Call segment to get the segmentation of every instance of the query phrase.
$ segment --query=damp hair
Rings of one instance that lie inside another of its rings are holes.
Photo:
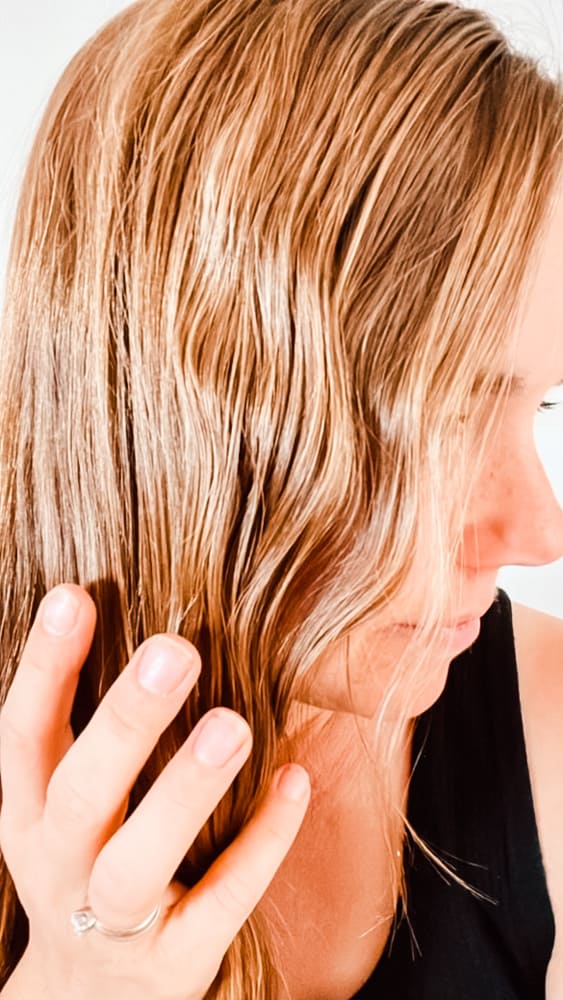
[[[108,23],[72,60],[51,97],[30,157],[15,223],[1,332],[0,534],[1,698],[5,697],[41,597],[61,580],[83,585],[99,612],[94,642],[80,679],[71,723],[78,734],[139,643],[155,632],[178,632],[199,648],[204,666],[195,696],[167,729],[131,791],[131,811],[205,711],[222,703],[243,714],[255,734],[251,758],[193,845],[177,874],[190,886],[248,820],[277,763],[295,690],[322,653],[383,612],[411,586],[414,553],[428,552],[425,625],[437,628],[451,600],[453,558],[461,542],[465,501],[492,432],[503,394],[474,391],[478,372],[489,372],[492,387],[561,173],[562,88],[529,58],[516,52],[485,14],[438,0],[142,0]],[[221,1000],[265,1000],[284,993],[272,960],[276,943],[258,909],[229,948],[209,995]],[[28,924],[3,861],[0,874],[2,983],[8,978],[25,946]],[[377,755],[382,775],[398,746],[388,726]],[[393,685],[416,684],[418,667],[398,662]],[[390,828],[403,820],[381,781]],[[390,879],[400,888],[401,871],[390,856]]]

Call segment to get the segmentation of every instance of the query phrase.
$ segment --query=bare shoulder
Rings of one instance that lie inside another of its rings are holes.
[[[537,823],[549,890],[557,926],[557,941],[549,972],[547,997],[563,997],[563,782],[561,778],[563,771],[563,620],[514,603],[513,608],[514,631],[525,738]]]
[[[560,722],[563,696],[563,620],[516,603],[512,605],[515,643],[517,657],[520,689],[524,711],[530,710],[537,714],[558,715]],[[563,739],[563,728],[561,734]]]
[[[518,604],[513,604],[513,621],[521,700],[525,726],[531,738],[541,729],[545,738],[550,733],[563,755],[563,620]],[[527,747],[538,753],[542,747]],[[544,738],[540,745],[544,746]]]

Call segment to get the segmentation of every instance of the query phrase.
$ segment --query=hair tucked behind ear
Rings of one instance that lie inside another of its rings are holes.
[[[1,340],[0,551],[2,698],[6,694],[40,598],[60,580],[85,585],[97,604],[99,620],[72,717],[78,733],[142,639],[158,631],[179,632],[200,648],[204,666],[196,695],[166,732],[132,790],[131,810],[198,719],[211,705],[226,704],[246,716],[255,734],[252,757],[193,847],[178,874],[189,884],[198,878],[249,817],[275,766],[295,686],[329,645],[405,592],[422,538],[429,556],[428,622],[444,613],[467,489],[480,464],[474,436],[458,418],[471,408],[483,448],[495,417],[472,393],[478,370],[495,367],[514,317],[514,305],[561,171],[562,89],[511,48],[483,14],[436,0],[142,0],[111,22],[75,56],[52,97],[29,163],[15,229]],[[230,948],[211,994],[224,1000],[268,1000],[280,994],[267,934],[257,913]],[[26,944],[26,922],[5,867],[0,886],[4,982]],[[381,747],[382,774],[396,747],[392,738]]]

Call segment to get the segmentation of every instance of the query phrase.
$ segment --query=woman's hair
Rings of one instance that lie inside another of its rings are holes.
[[[78,734],[139,643],[155,632],[178,632],[200,649],[204,666],[196,693],[165,733],[135,785],[129,806],[132,810],[202,714],[219,703],[241,712],[254,732],[254,753],[178,871],[187,885],[196,880],[247,820],[273,772],[296,688],[326,648],[409,592],[415,554],[426,552],[425,621],[437,623],[451,599],[454,557],[461,543],[465,501],[496,419],[491,396],[528,270],[561,177],[562,89],[529,59],[516,53],[484,14],[441,0],[141,0],[105,26],[71,62],[52,96],[31,155],[15,225],[1,337],[0,511],[1,695],[5,697],[39,602],[48,589],[64,580],[85,586],[99,609],[94,643],[82,674],[72,722]],[[267,930],[258,912],[234,940],[210,996],[266,1000],[279,994]],[[4,865],[0,893],[3,983],[26,945],[27,923]],[[417,669],[398,664],[395,683],[416,685]],[[396,749],[391,738],[381,750],[382,760]]]

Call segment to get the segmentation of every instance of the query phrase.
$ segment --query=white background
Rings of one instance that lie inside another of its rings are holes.
[[[0,288],[3,282],[12,218],[25,158],[46,100],[65,65],[81,44],[109,18],[128,4],[122,0],[0,0]],[[539,57],[548,70],[563,67],[563,0],[478,0],[466,6],[478,6],[490,12],[519,47]],[[515,599],[563,618],[563,559],[546,567],[534,568],[508,567],[500,573],[499,582]],[[559,500],[563,504],[563,413],[557,413],[538,417],[536,431],[539,450]],[[560,378],[563,373],[558,371],[553,378]]]

